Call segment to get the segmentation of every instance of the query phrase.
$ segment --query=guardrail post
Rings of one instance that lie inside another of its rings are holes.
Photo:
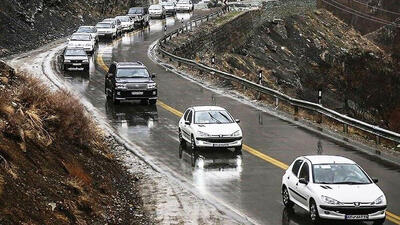
[[[380,136],[376,135],[376,141],[375,139],[376,145],[380,145],[381,143]]]
[[[209,21],[209,15],[207,15],[206,21]]]
[[[322,105],[322,89],[319,89],[318,92],[318,104],[321,105]]]
[[[343,132],[346,134],[348,134],[348,124],[343,124]]]
[[[276,109],[279,105],[279,98],[277,96],[275,99],[275,103]]]
[[[299,111],[299,110],[298,106],[294,106],[294,115],[297,116]]]

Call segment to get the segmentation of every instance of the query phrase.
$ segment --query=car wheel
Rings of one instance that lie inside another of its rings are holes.
[[[113,91],[112,98],[112,102],[115,104],[119,104],[120,102],[120,101],[116,99],[115,94]]]
[[[239,155],[242,155],[242,146],[238,146],[240,147],[235,147],[235,153]]]
[[[67,71],[68,69],[68,67],[63,64],[61,64],[61,68],[63,71]]]
[[[285,187],[283,187],[282,194],[282,200],[285,207],[286,208],[291,208],[295,205],[294,204],[290,199],[290,196],[287,188]]]
[[[89,69],[89,65],[84,67],[84,71],[87,71],[88,73]]]
[[[385,220],[385,218],[381,218],[383,219],[375,220],[373,223],[373,225],[380,225],[384,224]]]
[[[178,138],[181,145],[185,144],[185,140],[183,138],[181,130],[179,128],[178,133]]]
[[[315,224],[320,224],[320,219],[318,211],[317,206],[314,200],[311,200],[310,203],[309,214],[310,212],[310,218],[314,225]]]

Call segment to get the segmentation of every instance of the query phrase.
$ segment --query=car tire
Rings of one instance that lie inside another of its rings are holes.
[[[88,66],[84,66],[83,71],[89,72],[89,67],[90,69],[89,64]]]
[[[282,190],[282,200],[285,207],[286,208],[290,209],[293,208],[294,204],[290,199],[290,196],[287,188],[286,187],[285,185]]]
[[[150,99],[149,102],[150,105],[155,105],[157,101],[157,99]]]
[[[236,147],[234,148],[234,152],[239,155],[242,155],[242,146],[238,146],[240,147]]]
[[[118,104],[121,102],[115,98],[115,93],[113,92],[112,96],[112,100],[113,104],[119,105]]]
[[[61,64],[61,68],[63,71],[67,71],[68,69],[68,67],[63,64]]]
[[[179,154],[178,152],[179,159],[182,159],[183,153],[183,149],[185,147],[181,144],[180,143],[179,150]]]
[[[185,144],[185,140],[183,138],[181,130],[179,128],[178,133],[178,138],[181,145]]]
[[[321,219],[320,219],[317,206],[314,200],[312,199],[311,198],[310,203],[309,210],[310,218],[313,224],[317,225],[321,223]]]
[[[373,225],[380,225],[384,224],[384,223],[386,219],[387,218],[381,218],[383,219],[375,220],[373,223]]]

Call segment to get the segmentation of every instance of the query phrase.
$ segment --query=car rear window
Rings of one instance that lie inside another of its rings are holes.
[[[152,5],[152,7],[151,5],[149,9],[156,9],[157,10],[162,9],[162,6],[160,5]]]
[[[95,28],[91,27],[79,27],[77,31],[77,33],[94,33],[96,32]]]
[[[80,34],[75,34],[71,36],[71,40],[82,41],[89,41],[90,39],[90,35]]]
[[[99,23],[95,26],[98,28],[110,28],[111,27],[111,23]]]
[[[86,52],[82,49],[68,49],[65,51],[65,55],[68,56],[86,56]]]
[[[130,22],[129,17],[116,17],[116,19],[118,19],[122,22],[129,22],[129,20]]]
[[[131,14],[143,14],[143,10],[144,12],[143,8],[131,8],[128,13]]]

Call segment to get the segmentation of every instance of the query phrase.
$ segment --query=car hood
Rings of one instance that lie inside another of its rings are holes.
[[[238,130],[241,130],[238,124],[236,123],[231,123],[229,124],[195,124],[196,127],[198,131],[204,132],[210,135],[220,135],[229,136],[231,135]]]
[[[169,6],[167,5],[163,7],[166,9],[174,9],[174,6]]]
[[[149,78],[116,78],[116,82],[119,83],[153,83],[154,81]]]
[[[111,31],[114,29],[112,28],[97,28],[98,33],[100,30],[100,32],[103,31]]]
[[[384,195],[381,190],[376,184],[372,183],[373,184],[357,185],[335,185],[319,184],[315,184],[316,193],[320,193],[320,195],[324,195],[328,197],[332,198],[343,203],[362,202],[366,203],[375,201],[379,196]]]
[[[91,43],[90,39],[89,41],[76,41],[70,40],[72,41],[69,41],[68,45],[80,45],[84,44]]]

